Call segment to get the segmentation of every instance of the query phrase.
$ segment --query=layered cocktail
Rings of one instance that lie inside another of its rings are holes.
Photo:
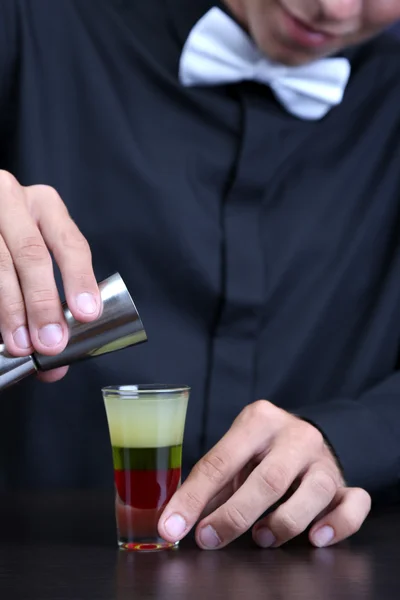
[[[158,550],[176,546],[159,537],[157,529],[158,520],[167,503],[178,488],[181,481],[182,449],[185,421],[190,390],[187,386],[133,385],[108,387],[102,389],[108,422],[112,449],[116,495],[116,512],[119,546],[124,549],[135,550]]]

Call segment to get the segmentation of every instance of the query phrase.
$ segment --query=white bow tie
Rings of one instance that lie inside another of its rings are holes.
[[[197,23],[191,31],[183,49],[180,62],[179,75],[180,82],[186,86],[205,85],[209,86],[246,80],[255,80],[270,86],[276,96],[289,112],[300,118],[314,120],[322,118],[329,110],[342,101],[351,70],[349,61],[344,58],[336,58],[322,59],[304,66],[289,67],[270,61],[261,53],[242,29],[228,15],[215,6],[207,12]]]

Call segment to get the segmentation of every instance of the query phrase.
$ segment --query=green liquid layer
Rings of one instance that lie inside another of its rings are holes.
[[[113,462],[114,469],[119,470],[161,470],[176,469],[181,467],[182,455],[182,444],[173,446],[154,448],[130,448],[115,446],[112,447]]]

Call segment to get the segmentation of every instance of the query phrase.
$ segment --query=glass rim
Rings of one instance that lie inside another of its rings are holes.
[[[137,395],[154,394],[165,394],[189,392],[191,390],[190,386],[186,385],[162,384],[132,384],[128,385],[115,385],[105,386],[100,389],[104,393],[113,393],[121,396],[126,395],[128,396],[133,394]]]

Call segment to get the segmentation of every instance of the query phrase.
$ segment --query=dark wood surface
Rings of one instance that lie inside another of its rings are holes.
[[[112,494],[69,492],[65,493],[35,493],[0,496],[1,521],[0,540],[0,598],[6,600],[132,600],[161,599],[286,600],[398,600],[400,596],[400,507],[372,514],[360,532],[350,540],[330,549],[312,549],[304,537],[278,550],[262,550],[254,547],[248,535],[222,551],[208,552],[198,550],[192,539],[185,539],[178,550],[151,554],[136,554],[120,551],[116,548]]]

